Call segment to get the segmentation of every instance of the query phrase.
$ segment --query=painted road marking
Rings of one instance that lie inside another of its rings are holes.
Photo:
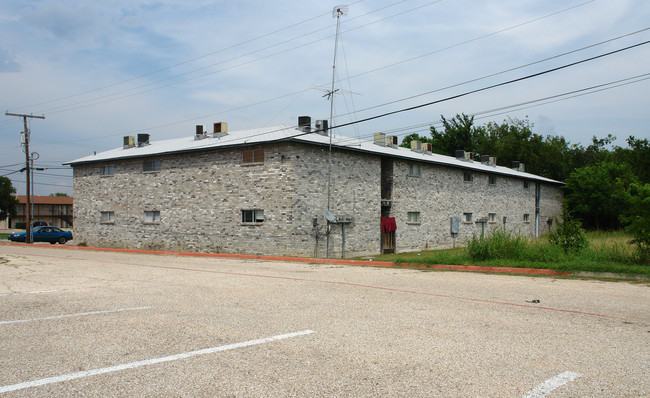
[[[566,371],[551,378],[542,383],[537,386],[532,390],[522,397],[524,398],[542,398],[557,388],[582,376],[582,374],[568,371]]]
[[[26,319],[16,320],[0,321],[0,325],[3,325],[21,323],[45,320],[59,319],[71,317],[76,317],[92,315],[112,313],[122,312],[129,311],[134,311],[150,309],[154,307],[148,306],[143,307],[125,308],[113,310],[105,310],[86,312],[81,313],[65,314],[54,316],[45,317],[39,318]]]
[[[6,293],[0,293],[0,297],[3,296],[15,295],[24,294],[40,294],[49,293],[58,292],[58,290],[44,290],[42,291],[36,291],[26,292]]]
[[[286,339],[314,333],[312,329],[296,332],[243,342],[203,349],[174,355],[146,360],[139,361],[108,367],[79,372],[21,383],[0,387],[0,393],[13,391],[76,379],[113,372],[172,361],[182,359],[240,348],[272,342],[278,340]]]

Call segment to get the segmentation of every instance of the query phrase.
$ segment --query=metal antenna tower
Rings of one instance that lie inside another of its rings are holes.
[[[328,177],[327,200],[327,211],[331,212],[331,179],[332,157],[332,133],[333,119],[334,97],[334,93],[338,90],[335,90],[336,70],[336,62],[338,46],[338,38],[340,30],[340,16],[348,14],[348,7],[343,5],[335,6],[331,15],[337,19],[335,40],[332,75],[331,89],[329,93],[330,106],[329,133],[329,144],[328,167]],[[327,225],[326,244],[326,257],[329,258],[331,223],[328,219]]]

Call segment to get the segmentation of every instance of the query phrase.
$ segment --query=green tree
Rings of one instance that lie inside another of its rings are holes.
[[[581,219],[585,228],[590,229],[613,229],[621,227],[619,216],[628,209],[629,203],[625,194],[630,185],[638,181],[629,164],[619,164],[612,162],[600,162],[596,164],[576,169],[566,180],[566,194],[565,199],[572,214],[577,218]]]
[[[626,193],[628,198],[629,207],[620,217],[622,222],[627,225],[625,229],[633,236],[631,243],[636,244],[636,249],[635,254],[639,262],[643,264],[650,264],[650,183],[638,184],[631,184],[629,189]]]
[[[463,150],[472,152],[476,152],[476,138],[480,133],[480,129],[474,126],[474,117],[463,114],[458,114],[451,119],[447,120],[444,116],[440,115],[444,130],[438,130],[433,126],[431,127],[432,147],[432,152],[455,157],[455,150]]]
[[[49,195],[49,196],[56,197],[67,197],[69,196],[65,193],[52,193],[50,194]]]
[[[16,197],[12,195],[16,193],[16,191],[12,184],[10,179],[6,177],[0,177],[0,220],[5,220],[9,216],[14,217],[16,213],[16,208],[19,203]]]

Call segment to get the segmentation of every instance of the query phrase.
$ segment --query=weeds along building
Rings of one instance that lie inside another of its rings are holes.
[[[151,140],[147,133],[125,138],[121,147],[68,162],[74,169],[74,221],[76,242],[101,247],[276,255],[345,257],[448,247],[500,227],[528,236],[537,236],[553,228],[553,219],[561,213],[561,182],[524,172],[521,164],[514,169],[495,165],[495,158],[474,159],[460,150],[455,157],[432,154],[426,144],[414,142],[411,149],[397,147],[397,137],[375,134],[374,142],[341,136],[328,136],[326,121],[317,121],[312,129],[310,118],[301,116],[298,129],[284,126],[229,132],[225,123],[215,123],[213,132],[205,132],[203,126],[196,126],[196,133],[183,138],[160,141]]]

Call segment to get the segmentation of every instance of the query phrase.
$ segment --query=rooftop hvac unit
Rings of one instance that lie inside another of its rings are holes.
[[[226,122],[218,122],[213,124],[213,136],[219,137],[224,136],[228,134],[228,126]]]
[[[317,133],[323,135],[328,135],[328,120],[317,120],[315,123],[315,128]]]
[[[512,164],[512,169],[523,172],[524,171],[525,171],[525,164],[518,161],[513,161]]]
[[[196,140],[200,140],[204,138],[206,138],[203,125],[196,125],[196,130],[194,139]]]
[[[461,159],[461,160],[465,159],[465,154],[467,153],[463,150],[456,150],[455,155],[457,159]]]
[[[464,159],[467,160],[472,160],[473,156],[474,155],[470,152],[464,152]]]
[[[149,143],[150,135],[148,134],[144,133],[142,134],[138,134],[137,137],[137,145],[138,147],[142,147],[151,144]]]
[[[489,159],[490,159],[489,155],[481,155],[480,157],[481,163],[487,164],[489,163]]]
[[[305,132],[311,132],[311,117],[309,116],[299,116],[298,119],[298,130]]]
[[[411,140],[411,149],[415,151],[421,151],[422,149],[422,142],[421,142],[417,140],[413,140],[412,142]]]
[[[490,165],[496,166],[497,160],[497,158],[495,157],[489,157],[489,161]]]
[[[390,135],[386,137],[387,139],[387,145],[393,147],[397,147],[398,145],[398,138],[399,137]]]
[[[123,149],[126,149],[135,147],[135,137],[133,136],[124,136],[123,143]]]
[[[374,133],[374,144],[382,146],[385,146],[386,144],[386,137],[385,133]]]
[[[422,146],[422,148],[425,154],[432,154],[432,144],[430,143],[423,143]]]

